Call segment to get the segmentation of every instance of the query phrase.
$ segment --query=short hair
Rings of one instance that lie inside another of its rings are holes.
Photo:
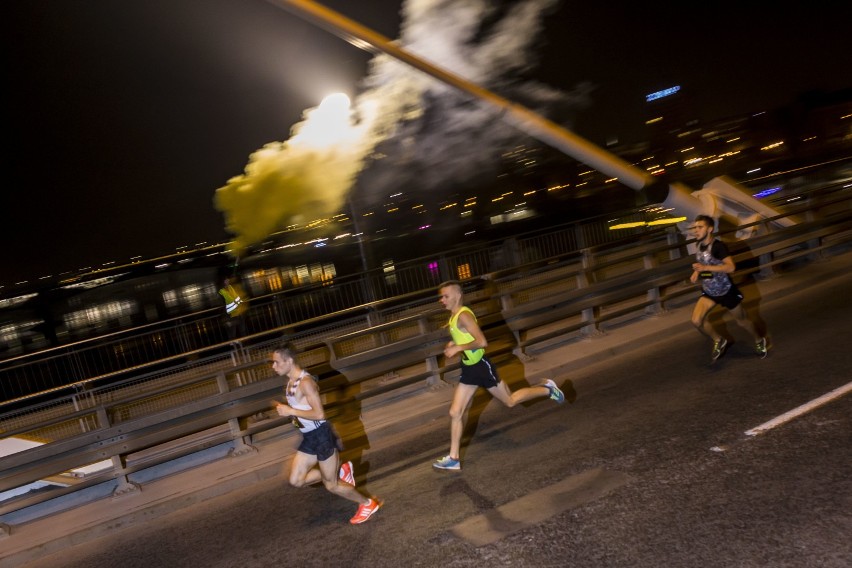
[[[715,222],[713,218],[707,215],[701,214],[695,217],[694,222],[702,222],[706,223],[709,228],[715,230]]]
[[[439,285],[439,290],[444,288],[453,286],[458,288],[460,292],[463,292],[463,290],[461,282],[457,280],[447,280]]]
[[[283,358],[289,358],[295,361],[297,352],[296,348],[289,342],[285,342],[280,344],[274,348],[273,347],[272,353],[278,353]]]

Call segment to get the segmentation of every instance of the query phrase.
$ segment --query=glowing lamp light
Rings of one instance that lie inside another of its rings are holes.
[[[325,97],[318,107],[306,113],[307,119],[302,125],[300,130],[290,141],[295,145],[304,145],[315,148],[330,148],[347,142],[355,137],[355,131],[351,122],[351,103],[349,97],[342,93],[335,93]]]
[[[609,227],[609,230],[618,230],[657,226],[675,224],[680,222],[687,221],[687,217],[672,217],[668,218],[658,219],[646,222],[641,221],[635,222],[629,222],[613,225]]]
[[[319,106],[320,110],[330,115],[336,115],[344,117],[347,117],[351,106],[351,102],[348,96],[343,93],[333,93],[323,98]]]
[[[623,223],[615,225],[609,227],[609,230],[616,230],[643,227],[645,226],[645,222],[635,222]]]
[[[673,218],[659,219],[647,222],[647,226],[653,226],[674,224],[686,221],[688,217],[675,217]]]

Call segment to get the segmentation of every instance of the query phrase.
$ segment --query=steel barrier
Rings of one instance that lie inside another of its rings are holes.
[[[429,256],[400,263],[389,274],[380,269],[361,274],[339,277],[330,282],[313,284],[253,298],[247,316],[247,329],[256,333],[318,318],[333,318],[351,308],[400,297],[410,293],[433,288],[446,279],[466,279],[599,244],[625,242],[625,237],[606,230],[604,220],[592,220],[548,229],[509,239],[500,243]],[[205,349],[220,350],[219,344],[228,341],[221,308],[214,308],[37,352],[8,358],[0,362],[0,414],[9,402],[17,403],[19,399],[80,386],[106,375],[116,379],[138,373],[141,366]],[[380,311],[373,308],[368,314],[371,325],[393,317],[393,310]],[[630,236],[659,233],[662,229],[642,229],[628,230]],[[632,213],[632,217],[641,217],[642,213]]]

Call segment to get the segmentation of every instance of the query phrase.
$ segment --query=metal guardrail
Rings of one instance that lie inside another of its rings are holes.
[[[378,269],[366,273],[335,278],[332,282],[318,283],[252,298],[247,324],[249,332],[256,333],[319,319],[338,319],[348,310],[433,288],[446,279],[465,279],[604,243],[616,243],[633,236],[645,233],[647,229],[635,229],[617,234],[607,230],[605,220],[597,219],[549,228],[502,241],[401,262],[390,272]],[[36,352],[0,360],[0,414],[9,402],[17,404],[19,399],[82,388],[89,382],[101,382],[107,377],[117,380],[139,374],[143,366],[169,359],[178,359],[185,354],[221,351],[228,338],[221,308],[215,308]],[[371,309],[365,315],[370,325],[394,319],[394,309]],[[638,221],[646,216],[640,212],[622,214]]]
[[[43,479],[63,480],[66,486],[12,497],[0,503],[0,515],[6,515],[109,481],[118,493],[135,489],[134,473],[223,442],[231,444],[233,456],[251,450],[252,436],[282,426],[282,419],[262,420],[250,425],[248,418],[269,408],[270,398],[279,394],[282,382],[263,369],[272,337],[256,345],[254,353],[234,353],[230,367],[175,373],[167,380],[152,381],[143,388],[85,394],[68,398],[62,407],[55,406],[27,416],[30,423],[13,426],[7,421],[0,421],[4,437],[31,441],[42,445],[0,459],[0,492]],[[686,257],[688,242],[668,242],[665,232],[632,246],[606,246],[542,260],[532,264],[492,274],[469,283],[468,299],[495,348],[490,353],[521,349],[554,338],[594,332],[602,322],[626,316],[635,317],[664,306],[666,302],[695,289],[685,283],[691,258]],[[331,415],[351,402],[383,395],[406,385],[436,382],[459,366],[442,360],[444,310],[427,307],[434,303],[434,289],[400,298],[396,320],[361,329],[336,329],[336,333],[301,337],[305,367],[327,378],[320,382]],[[783,230],[761,234],[748,241],[748,249],[734,253],[738,261],[762,259],[745,270],[760,271],[785,262],[795,262],[852,242],[852,212],[848,197],[821,204],[827,215]],[[94,474],[75,477],[73,472],[99,461],[109,464]],[[357,395],[348,394],[355,383],[359,386]],[[769,220],[758,223],[768,228]]]
[[[648,229],[640,228],[616,233],[607,229],[608,216],[530,232],[499,244],[495,243],[397,263],[389,273],[380,268],[364,274],[335,278],[333,282],[304,286],[254,298],[249,316],[249,331],[258,332],[334,313],[350,308],[436,286],[440,281],[450,278],[464,279],[571,252],[618,241],[626,235],[633,236],[644,234]],[[0,359],[0,414],[5,402],[55,389],[64,389],[108,374],[118,378],[126,368],[138,374],[138,367],[161,359],[216,346],[227,339],[220,308],[214,308],[33,353]],[[807,190],[801,181],[802,192],[792,197],[807,208],[815,201],[843,189],[842,184],[822,185]],[[615,214],[622,221],[647,221],[648,212],[638,210]],[[391,309],[380,313],[371,311],[369,323],[376,324],[394,317]],[[770,197],[776,207],[790,207],[789,195],[782,198]],[[803,175],[801,170],[770,176],[781,180],[790,175]],[[818,164],[807,170],[822,168],[826,164]]]

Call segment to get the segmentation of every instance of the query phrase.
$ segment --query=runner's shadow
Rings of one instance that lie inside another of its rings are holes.
[[[760,264],[760,258],[754,254],[750,245],[746,240],[738,239],[725,240],[732,256],[738,257],[736,265],[739,274],[733,277],[734,283],[739,287],[743,294],[743,306],[755,325],[757,331],[762,337],[767,335],[767,325],[761,314],[762,295],[758,283],[758,279]]]
[[[510,412],[514,409],[506,408],[501,401],[495,400],[487,390],[480,388],[476,392],[472,400],[465,420],[465,424],[461,441],[461,450],[463,454],[479,428],[482,414],[489,404],[495,404],[505,411]],[[512,392],[522,388],[533,386],[526,380],[524,363],[515,355],[505,355],[492,362],[498,367],[498,377],[505,382]],[[574,403],[577,398],[577,393],[573,383],[570,379],[565,379],[558,386],[563,392],[567,403]],[[526,401],[515,407],[515,411],[543,402],[548,402],[548,398],[539,398]]]
[[[362,460],[365,450],[370,450],[370,442],[362,418],[362,404],[359,395],[361,391],[361,383],[357,382],[353,384],[348,384],[342,388],[343,399],[347,401],[338,408],[338,413],[335,417],[334,424],[343,441],[343,448],[340,452],[340,462],[352,461],[356,478],[363,477],[370,471],[370,462]]]
[[[478,388],[472,400],[467,412],[461,443],[462,453],[469,444],[479,427],[481,416],[489,404],[493,402],[503,408],[503,403],[494,399],[490,393],[484,388]],[[497,371],[498,378],[506,383],[513,391],[527,385],[523,378],[524,370],[523,365],[516,356],[505,356],[492,361]]]
[[[458,495],[463,495],[469,498],[474,507],[477,512],[481,512],[495,508],[495,503],[480,493],[472,489],[466,479],[461,477],[455,477],[441,488],[440,495],[443,498],[452,497]]]
[[[510,520],[504,517],[493,501],[472,488],[471,488],[466,479],[459,477],[452,480],[441,489],[440,494],[441,498],[463,495],[469,499],[477,512],[483,515],[487,521],[489,526],[492,530],[496,530],[507,533],[512,532],[520,528],[524,528],[526,524],[521,522]]]
[[[491,396],[486,390],[479,388],[472,399],[466,415],[465,423],[461,440],[462,453],[464,453],[467,447],[473,438],[479,426],[481,416],[487,406],[492,400]]]
[[[502,316],[502,309],[498,300],[499,294],[496,284],[490,278],[482,278],[479,283],[482,289],[471,295],[471,305],[488,340],[489,348],[503,353],[493,358],[489,357],[496,368],[498,379],[504,381],[512,393],[522,388],[534,386],[526,378],[526,367],[517,354],[518,338]],[[465,453],[466,448],[478,430],[482,414],[494,397],[485,389],[479,388],[472,399],[466,414],[461,442],[461,453]],[[567,401],[573,403],[578,396],[571,380],[566,380],[560,387],[563,391]],[[520,406],[526,407],[546,399],[539,398],[521,403]],[[494,402],[504,408],[503,403],[499,400]]]

